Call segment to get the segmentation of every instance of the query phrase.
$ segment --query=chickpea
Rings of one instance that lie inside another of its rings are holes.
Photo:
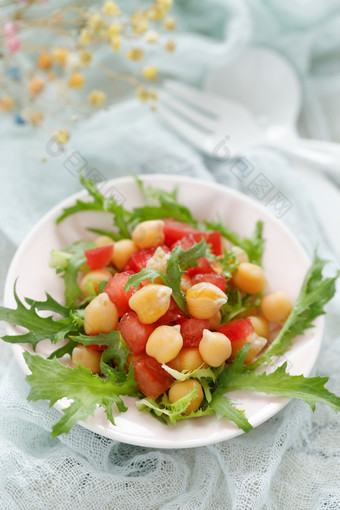
[[[246,365],[252,362],[259,352],[266,346],[268,342],[266,338],[261,337],[254,333],[254,334],[249,336],[248,338],[237,340],[231,343],[232,351],[230,358],[230,361],[233,361],[239,351],[245,344],[249,343],[252,345],[249,349],[245,358],[244,363]]]
[[[268,295],[262,298],[260,307],[262,312],[264,316],[268,321],[282,324],[288,317],[293,307],[291,302],[287,295],[279,291]]]
[[[148,284],[137,291],[129,300],[129,307],[136,312],[140,321],[145,324],[150,324],[156,321],[166,313],[169,308],[171,299],[172,289],[164,285],[154,284]]]
[[[94,374],[100,374],[100,361],[102,353],[101,351],[94,350],[82,345],[79,345],[73,349],[72,353],[71,362],[72,366],[75,367],[79,364],[88,369]]]
[[[202,387],[199,382],[193,379],[189,379],[183,382],[177,382],[172,385],[170,389],[168,394],[170,403],[174,403],[187,395],[196,387],[197,396],[192,399],[184,411],[186,413],[190,413],[196,411],[200,406],[204,396],[203,392]]]
[[[166,363],[176,358],[183,346],[183,339],[181,334],[179,325],[175,326],[162,325],[156,328],[149,337],[146,344],[146,353],[150,356],[154,357],[159,363]]]
[[[149,220],[140,223],[135,227],[132,233],[132,240],[137,244],[140,249],[148,248],[160,245],[164,243],[164,231],[163,233],[164,222],[161,220]]]
[[[94,242],[97,247],[102,247],[112,245],[114,244],[114,241],[109,237],[105,235],[104,235],[97,237]]]
[[[189,313],[193,317],[199,319],[210,319],[220,309],[223,304],[227,302],[227,296],[221,289],[212,283],[204,282],[200,282],[190,287],[186,292],[186,301]]]
[[[113,330],[116,329],[118,321],[118,312],[116,306],[111,301],[108,295],[104,292],[94,298],[86,307],[84,313],[84,327],[87,335],[95,335],[100,333],[108,333]]]
[[[266,285],[266,280],[263,269],[259,266],[251,263],[242,262],[238,267],[233,276],[233,282],[236,287],[245,292],[251,294],[255,294],[263,291]]]
[[[183,274],[181,278],[180,285],[180,289],[183,291],[181,292],[186,292],[192,285],[191,277],[189,275],[185,274]]]
[[[248,318],[250,319],[253,327],[256,334],[261,337],[268,338],[270,333],[270,330],[268,322],[264,317],[258,316],[249,316]]]
[[[209,320],[209,329],[212,330],[216,330],[219,326],[221,322],[221,312],[218,310]]]
[[[118,270],[122,270],[126,265],[130,257],[134,252],[138,250],[138,247],[135,242],[130,239],[123,239],[115,242],[114,247],[112,258],[112,263]]]
[[[218,332],[211,332],[210,330],[204,329],[202,339],[199,344],[199,351],[204,361],[209,365],[213,367],[218,367],[227,360],[230,356],[232,351],[231,344],[230,340],[223,334]]]
[[[95,270],[89,272],[83,276],[79,283],[79,287],[81,291],[83,296],[87,297],[92,293],[91,290],[94,289],[95,293],[98,293],[99,288],[99,284],[103,281],[108,281],[113,277],[109,271],[103,269],[101,270]]]
[[[241,248],[239,246],[233,245],[231,249],[236,259],[239,263],[249,263],[249,258],[246,252]]]
[[[194,348],[183,348],[179,353],[169,364],[171,367],[180,372],[184,370],[192,371],[202,366],[206,369],[207,365],[204,361],[198,349]]]

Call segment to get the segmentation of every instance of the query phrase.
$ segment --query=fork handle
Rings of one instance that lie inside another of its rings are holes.
[[[268,146],[307,163],[309,163],[322,168],[328,173],[333,176],[340,177],[340,144],[330,142],[326,142],[318,140],[306,139],[300,139],[288,140],[284,142],[269,142]]]

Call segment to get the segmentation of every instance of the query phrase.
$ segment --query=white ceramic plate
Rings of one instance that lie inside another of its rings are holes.
[[[220,185],[187,177],[176,177],[161,175],[141,176],[149,184],[170,190],[175,184],[179,185],[179,201],[189,207],[197,219],[216,219],[218,214],[227,225],[244,236],[250,236],[257,220],[263,220],[266,243],[264,266],[271,290],[283,290],[293,301],[297,296],[304,276],[309,266],[309,259],[301,247],[288,230],[264,208],[244,195]],[[87,193],[83,191],[70,197],[58,205],[42,218],[19,248],[11,264],[5,287],[5,306],[14,307],[13,288],[14,280],[18,278],[17,290],[20,298],[25,296],[37,299],[43,299],[47,290],[55,299],[63,301],[63,282],[48,265],[50,249],[60,249],[82,238],[94,238],[85,228],[90,227],[110,229],[112,224],[111,215],[98,212],[83,212],[73,215],[57,226],[55,221],[64,207],[72,205],[77,198],[86,199]],[[104,411],[99,408],[94,415],[81,425],[101,435],[126,443],[149,447],[168,448],[186,448],[207,445],[232,438],[243,433],[233,423],[210,416],[181,421],[175,425],[164,425],[147,413],[136,411],[133,398],[125,398],[128,412],[115,415],[115,427],[106,418]],[[294,341],[294,346],[285,355],[291,373],[308,375],[311,371],[319,351],[322,338],[323,320],[320,316],[315,322],[315,327]],[[274,415],[288,403],[287,399],[246,392],[230,392],[231,397],[240,403],[252,425],[256,427]],[[132,178],[121,178],[107,182],[105,189],[123,197],[125,207],[130,208],[144,203],[137,185]],[[29,373],[22,356],[24,345],[13,345],[14,352],[23,372]],[[39,343],[37,351],[43,355],[48,355],[53,349],[48,340]],[[55,405],[60,410],[68,406],[64,398]],[[19,331],[12,327],[10,333]]]

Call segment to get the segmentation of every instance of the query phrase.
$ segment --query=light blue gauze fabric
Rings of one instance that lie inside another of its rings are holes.
[[[338,510],[340,506],[339,464],[340,452],[340,418],[326,406],[318,405],[314,414],[304,402],[292,401],[282,411],[247,435],[214,445],[195,449],[167,450],[136,447],[112,441],[77,426],[67,435],[51,439],[50,431],[60,414],[45,402],[27,403],[28,386],[7,344],[0,344],[0,510],[104,510],[108,509],[221,510]],[[179,28],[177,53],[165,58],[155,50],[150,62],[157,64],[162,74],[200,86],[211,64],[217,61],[229,63],[249,41],[269,45],[286,54],[298,71],[303,84],[305,101],[300,121],[300,131],[308,136],[340,141],[339,112],[340,74],[338,70],[340,41],[340,8],[338,0],[206,0],[176,0],[175,7]],[[202,156],[167,128],[153,111],[131,100],[80,124],[72,139],[72,149],[77,151],[106,178],[132,173],[169,173],[175,175],[189,175],[217,181],[250,194],[249,182],[232,171],[233,161],[221,163]],[[0,129],[0,170],[1,284],[15,249],[32,226],[50,207],[80,188],[77,179],[63,168],[61,157],[51,158],[42,164],[47,139],[25,127],[13,127],[3,120]],[[316,245],[320,256],[335,261],[335,255],[308,191],[307,178],[294,163],[273,152],[256,149],[246,154],[247,161],[289,200],[290,207],[281,219],[297,237],[311,256]],[[327,309],[326,327],[322,349],[313,374],[331,376],[326,387],[339,393],[340,326],[339,315],[339,292]]]

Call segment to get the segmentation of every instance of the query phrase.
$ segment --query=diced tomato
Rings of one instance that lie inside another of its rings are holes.
[[[163,229],[164,235],[164,241],[166,245],[171,246],[177,241],[191,234],[196,234],[201,232],[199,230],[183,222],[167,218],[163,219],[164,225]]]
[[[246,318],[240,320],[236,319],[221,326],[216,330],[226,335],[229,339],[232,342],[244,339],[250,335],[254,333],[254,329],[250,319]]]
[[[224,276],[216,273],[209,273],[201,274],[203,273],[199,273],[192,276],[192,285],[202,282],[206,282],[214,284],[224,292],[225,290],[226,284],[226,280]]]
[[[104,289],[104,290],[108,295],[110,299],[116,306],[120,317],[130,310],[130,308],[128,303],[130,298],[135,292],[135,288],[131,287],[127,293],[125,293],[124,288],[129,276],[135,273],[132,271],[125,271],[120,273],[116,273],[108,282]]]
[[[176,303],[172,297],[171,296],[170,304],[169,308],[165,314],[155,323],[157,327],[161,325],[169,324],[170,323],[175,322],[179,323],[182,321],[187,319],[187,316],[181,310]]]
[[[197,266],[191,267],[185,272],[190,276],[200,273],[210,273],[214,272],[213,267],[209,261],[206,257],[201,257],[196,260]]]
[[[222,239],[222,237],[220,231],[211,231],[213,232],[206,233],[206,237],[205,238],[208,244],[211,244],[211,250],[214,255],[219,256],[223,254]]]
[[[135,272],[140,272],[141,268],[145,268],[149,259],[153,256],[155,252],[158,247],[152,247],[150,248],[142,249],[135,252],[131,255],[124,270],[132,270]],[[161,248],[167,253],[170,251],[168,246],[162,245]]]
[[[93,350],[104,351],[107,347],[108,346],[104,345],[90,344],[92,345],[87,345],[88,348]]]
[[[100,269],[106,266],[110,263],[112,257],[113,251],[113,244],[105,246],[90,249],[85,251],[84,253],[87,260],[87,265],[93,270]]]
[[[190,318],[181,323],[181,334],[183,338],[183,348],[197,348],[202,338],[204,329],[209,329],[209,319],[202,319]]]
[[[195,242],[199,242],[203,237],[209,245],[210,243],[212,251],[216,256],[223,254],[221,233],[219,231],[203,232],[185,223],[169,219],[163,219],[164,223],[164,226],[163,230],[165,238],[164,242],[169,246],[172,246],[185,238],[192,236],[192,238]],[[180,243],[184,250],[192,246],[192,244],[186,247],[181,243]],[[188,240],[182,242],[187,245]]]
[[[149,336],[154,330],[156,326],[152,324],[144,324],[139,321],[137,314],[133,311],[130,311],[123,315],[118,325],[117,329],[121,334],[128,347],[133,354],[139,354],[144,352],[145,346]]]
[[[190,234],[180,239],[171,245],[171,251],[176,246],[181,246],[185,251],[192,247],[197,242],[193,234]]]
[[[154,399],[166,391],[170,386],[174,380],[172,376],[162,368],[162,365],[154,358],[145,354],[134,356],[129,356],[128,360],[132,363],[134,370],[134,377],[138,384],[138,389],[147,397]]]

